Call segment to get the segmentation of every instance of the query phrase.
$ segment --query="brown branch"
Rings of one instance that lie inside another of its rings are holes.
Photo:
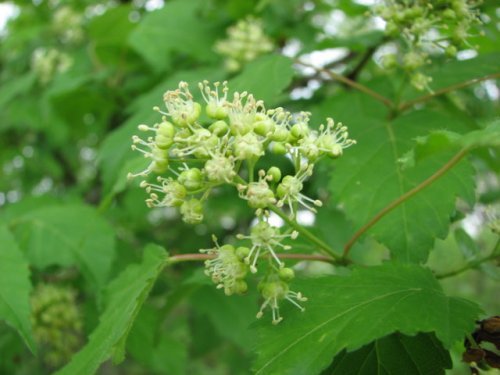
[[[481,82],[486,80],[500,78],[500,73],[496,73],[485,76],[476,78],[449,86],[435,91],[429,94],[418,97],[418,98],[401,103],[398,109],[400,111],[404,110],[413,106],[416,104],[424,102],[429,100],[433,98],[447,93],[453,91]]]
[[[331,263],[336,260],[328,256],[321,255],[301,254],[277,254],[277,257],[280,259],[308,260],[309,261],[319,261]],[[181,254],[172,256],[168,259],[170,263],[176,263],[190,261],[203,261],[216,258],[212,255],[195,253],[191,253],[189,254]]]
[[[310,76],[304,76],[294,79],[291,86],[292,90],[294,88],[306,86],[309,81],[317,79],[320,80],[322,79],[322,73],[317,71],[314,75]],[[328,69],[333,68],[350,60],[356,57],[357,53],[350,52],[349,54],[342,58],[338,60],[333,61],[325,65],[322,69]]]
[[[390,108],[393,108],[394,106],[393,102],[389,99],[376,92],[365,86],[359,83],[325,68],[317,67],[311,64],[304,62],[299,59],[295,59],[294,61],[296,64],[312,68],[316,71],[326,74],[330,77],[335,80],[343,83],[348,86],[358,90],[372,97],[381,102]]]
[[[347,76],[347,78],[352,79],[350,80],[356,81],[357,77],[359,74],[370,60],[375,52],[379,47],[380,45],[377,44],[369,48],[362,57],[361,59]]]
[[[346,258],[350,250],[353,245],[363,234],[380,220],[384,216],[402,203],[409,199],[438,179],[459,162],[467,153],[467,149],[463,149],[456,154],[444,165],[432,175],[415,187],[393,201],[381,210],[370,220],[357,231],[344,246],[343,257]]]

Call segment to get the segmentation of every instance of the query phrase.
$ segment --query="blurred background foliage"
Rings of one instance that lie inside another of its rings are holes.
[[[145,161],[130,151],[130,139],[138,124],[158,121],[152,107],[160,104],[163,92],[177,87],[178,81],[229,80],[231,89],[248,90],[271,105],[279,105],[291,110],[311,110],[315,127],[328,115],[349,125],[354,135],[367,119],[380,117],[382,104],[364,98],[323,72],[293,63],[296,58],[358,81],[385,96],[402,102],[425,94],[402,84],[407,78],[403,70],[388,71],[381,66],[381,56],[396,43],[384,34],[380,19],[371,14],[372,1],[316,0],[262,0],[258,1],[220,0],[153,1],[18,0],[0,3],[0,12],[6,21],[0,36],[0,224],[7,224],[31,266],[32,306],[45,306],[46,318],[34,315],[35,334],[40,348],[35,358],[12,329],[0,322],[0,374],[47,374],[65,364],[96,326],[104,300],[103,287],[130,264],[141,260],[143,246],[151,242],[163,245],[171,254],[192,253],[211,246],[210,233],[226,239],[246,230],[254,217],[251,209],[230,190],[220,190],[208,204],[205,223],[194,227],[183,224],[174,210],[146,208],[144,190],[126,180],[127,172],[141,169]],[[254,330],[248,328],[255,318],[257,294],[227,298],[213,287],[196,264],[184,263],[163,272],[132,329],[127,344],[128,357],[119,367],[107,362],[98,372],[104,374],[248,374],[253,358]],[[474,168],[476,201],[459,200],[449,231],[440,232],[427,264],[439,275],[454,271],[488,254],[498,238],[487,225],[498,218],[499,178],[498,148],[474,151],[469,158]],[[437,120],[418,118],[420,128],[405,136],[406,152],[416,137],[439,128],[461,133],[481,128],[499,115],[499,88],[493,78],[439,97],[419,106],[442,116]],[[345,213],[363,203],[363,197],[348,196],[350,187],[336,182],[356,168],[356,158],[336,175],[337,163],[325,162],[307,188],[327,203],[316,217],[304,216],[305,223],[316,223],[311,229],[339,250],[370,213]],[[498,72],[500,8],[495,0],[481,3],[483,37],[475,29],[469,42],[478,48],[464,50],[454,62],[439,52],[432,56],[433,64],[425,68],[437,89]],[[447,293],[475,300],[489,316],[500,313],[498,260],[483,263],[474,269],[442,280]],[[225,56],[217,52],[216,44],[227,37],[227,29],[250,15],[259,21],[272,46],[229,66]],[[386,243],[375,235],[355,244],[351,258],[362,264],[378,264],[388,256]],[[334,267],[313,263],[300,265],[304,274],[335,273]],[[262,166],[279,165],[284,170],[292,167],[278,157],[262,160]],[[454,374],[468,373],[456,349]]]

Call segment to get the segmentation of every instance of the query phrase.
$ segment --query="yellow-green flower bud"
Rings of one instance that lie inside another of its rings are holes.
[[[197,190],[203,187],[204,183],[204,178],[203,174],[200,169],[196,168],[190,168],[183,171],[179,174],[178,178],[178,182],[184,186],[190,191]]]
[[[180,208],[180,212],[182,216],[183,221],[189,224],[198,224],[202,222],[203,218],[203,206],[200,200],[193,198],[183,202]]]

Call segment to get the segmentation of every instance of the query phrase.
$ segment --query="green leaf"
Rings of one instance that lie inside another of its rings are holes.
[[[482,147],[496,147],[500,146],[500,120],[495,120],[482,129],[475,130],[462,135],[454,132],[443,130],[432,131],[429,135],[422,137],[416,138],[417,143],[414,152],[414,162],[433,154],[449,149],[457,149],[457,147],[472,149]]]
[[[5,226],[0,226],[0,319],[2,319],[16,330],[32,352],[36,351],[34,340],[32,334],[30,315],[30,307],[29,296],[32,288],[30,278],[30,273],[27,262],[12,235]]]
[[[73,357],[72,361],[55,374],[62,375],[90,375],[95,373],[101,364],[112,356],[121,360],[123,356],[124,344],[127,336],[141,307],[148,295],[156,279],[166,264],[167,254],[162,247],[150,245],[145,248],[142,264],[132,264],[108,285],[107,292],[108,298],[106,307],[100,319],[99,325],[90,336],[89,340],[85,347]]]
[[[231,91],[246,91],[254,95],[256,99],[264,100],[267,107],[272,103],[276,103],[276,99],[290,83],[294,74],[292,66],[293,62],[287,57],[280,55],[266,55],[246,65],[242,73],[228,83]]]
[[[202,61],[210,61],[214,59],[213,47],[216,35],[210,23],[202,21],[197,13],[204,2],[200,0],[182,1],[169,1],[162,9],[151,12],[144,17],[138,27],[130,34],[129,43],[155,70],[165,70],[170,60],[170,54],[174,51],[196,58]]]
[[[433,332],[446,348],[450,347],[474,327],[474,322],[480,311],[476,305],[468,301],[456,298],[447,297],[430,271],[416,265],[387,263],[381,266],[355,269],[350,275],[298,280],[291,286],[293,290],[301,291],[309,300],[303,303],[307,310],[302,313],[292,306],[284,303],[280,310],[285,319],[277,326],[272,326],[268,320],[259,326],[260,339],[256,346],[258,357],[254,367],[256,374],[315,374],[327,366],[338,353],[345,349],[351,351],[359,348],[377,339],[397,331],[407,335],[414,335],[419,332]]]
[[[114,229],[90,207],[81,205],[67,205],[43,207],[17,218],[13,222],[15,234],[30,263],[34,266],[42,269],[52,265],[68,266],[77,265],[85,277],[97,291],[104,286],[108,279],[115,253],[115,246]]]
[[[229,299],[221,290],[215,289],[213,284],[201,288],[194,293],[191,300],[192,306],[200,313],[205,314],[222,336],[239,345],[245,352],[255,340],[255,334],[253,330],[249,329],[250,324],[255,321],[255,313],[254,311],[257,298],[255,294],[242,296],[235,296]]]
[[[98,59],[99,63],[112,65],[121,69],[128,63],[131,58],[129,53],[128,38],[132,30],[138,25],[130,20],[130,15],[133,10],[130,5],[121,5],[113,8],[108,8],[105,13],[101,16],[93,18],[89,26],[89,35],[92,41],[93,50]],[[128,57],[125,59],[125,54]]]
[[[472,59],[464,60],[456,60],[442,64],[433,64],[427,72],[433,79],[430,85],[433,90],[437,90],[474,79],[484,77],[492,74],[499,73],[498,62],[500,55],[499,51],[494,53],[484,54]],[[407,99],[412,99],[426,94],[421,91],[417,91],[413,89],[406,95]]]
[[[353,352],[344,351],[335,357],[333,364],[322,375],[398,375],[402,374],[409,375],[440,375],[445,374],[445,369],[451,368],[452,363],[449,355],[440,342],[436,340],[434,336],[429,334],[421,334],[411,337],[396,333],[373,342]]]
[[[171,327],[165,328],[162,324],[162,312],[151,306],[145,304],[138,316],[127,341],[127,350],[134,359],[155,373],[176,374],[185,374],[188,356],[187,345],[176,337],[176,331],[184,328],[177,318]]]
[[[466,60],[455,60],[445,64],[442,66],[434,66],[431,73],[433,80],[432,87],[433,89],[442,88],[469,80],[486,76],[492,74],[499,73],[498,61],[500,57],[499,51],[494,53],[480,55],[475,58]]]
[[[27,74],[22,76],[8,82],[2,84],[0,90],[0,107],[3,107],[11,101],[17,97],[25,93],[31,89],[37,77],[32,73]]]
[[[349,127],[351,137],[357,140],[357,144],[345,151],[345,156],[336,162],[336,169],[333,173],[330,187],[335,197],[341,198],[347,217],[359,228],[390,203],[425,180],[447,163],[454,154],[447,149],[443,150],[423,159],[413,167],[408,162],[408,153],[415,145],[414,139],[444,126],[457,126],[455,121],[442,113],[429,110],[411,112],[394,120],[387,120],[383,111],[377,109],[373,99],[357,94],[347,94],[324,103],[324,108]],[[448,231],[451,217],[455,210],[455,200],[458,195],[470,202],[474,202],[474,190],[473,169],[466,160],[462,160],[435,182],[387,214],[374,226],[368,232],[388,247],[394,258],[406,262],[425,262],[436,237],[444,238]]]
[[[105,13],[101,16],[92,18],[91,22],[89,25],[89,35],[97,46],[107,46],[122,45],[124,44],[129,33],[133,30],[135,25],[130,19],[130,13],[132,10],[129,5],[122,5],[107,9]]]
[[[459,139],[459,143],[464,147],[470,148],[479,147],[500,147],[500,118],[488,124],[485,128],[467,133]]]

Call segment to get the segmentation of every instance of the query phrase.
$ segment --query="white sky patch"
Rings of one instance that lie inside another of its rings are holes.
[[[297,214],[297,221],[300,225],[307,226],[311,226],[314,224],[316,216],[313,212],[306,210],[299,210]]]
[[[147,11],[152,11],[157,9],[161,9],[164,5],[164,1],[162,0],[147,0],[144,6]]]
[[[470,49],[468,50],[459,51],[457,54],[457,59],[460,60],[466,60],[474,58],[478,55],[477,51]]]
[[[311,64],[318,67],[322,67],[328,64],[343,58],[349,54],[349,50],[346,48],[331,48],[318,51],[314,51],[310,53],[300,56],[300,60],[306,63]],[[312,68],[299,66],[298,68],[306,75],[313,75],[316,71]]]
[[[309,80],[306,87],[298,87],[292,90],[290,94],[291,99],[295,100],[304,99],[310,99],[313,95],[316,90],[321,86],[321,83],[317,80]]]
[[[5,31],[5,27],[8,20],[15,17],[19,14],[19,10],[16,6],[11,3],[6,2],[8,3],[0,3],[0,36],[4,35]]]
[[[346,18],[346,17],[345,13],[339,10],[333,10],[328,16],[325,23],[324,28],[325,33],[329,34],[330,35],[337,35],[340,29],[339,26],[343,24],[345,22]]]
[[[489,97],[492,101],[495,101],[500,99],[500,92],[499,88],[494,80],[487,80],[482,83],[482,85],[486,91]]]
[[[475,209],[472,213],[468,214],[462,221],[462,225],[464,230],[473,238],[477,238],[477,237],[480,232],[481,228],[484,224],[484,219],[481,210]]]
[[[374,5],[381,1],[375,0],[354,0],[354,2],[361,5],[368,6]]]
[[[290,39],[292,40],[287,41],[286,45],[283,47],[282,52],[283,55],[289,57],[295,57],[299,52],[302,46],[301,42],[299,40],[295,39]]]
[[[375,29],[380,30],[384,30],[386,26],[386,22],[382,17],[376,16],[372,18],[372,21]]]
[[[268,223],[273,226],[276,227],[283,227],[284,225],[284,221],[276,214],[272,212],[270,212],[270,216],[268,218]],[[259,219],[258,218],[254,218],[252,221],[250,226],[252,227],[259,223]]]

